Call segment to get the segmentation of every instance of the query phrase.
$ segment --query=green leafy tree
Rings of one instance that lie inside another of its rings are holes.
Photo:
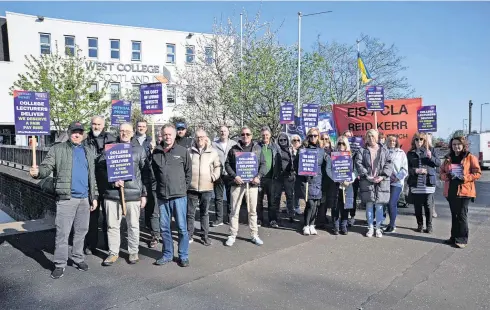
[[[110,101],[106,99],[107,83],[100,83],[98,88],[94,89],[93,85],[101,80],[101,73],[99,69],[89,70],[86,66],[86,58],[82,56],[82,52],[77,46],[75,55],[70,55],[60,54],[56,44],[55,53],[40,55],[42,56],[26,55],[25,72],[18,75],[18,79],[13,84],[10,88],[11,93],[15,90],[23,90],[41,92],[48,92],[50,96],[50,118],[56,130],[60,133],[65,130],[71,122],[78,121],[87,124],[93,115],[107,115],[110,105]]]

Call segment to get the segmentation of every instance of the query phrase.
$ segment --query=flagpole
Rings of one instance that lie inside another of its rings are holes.
[[[357,45],[357,68],[357,88],[356,92],[357,96],[357,102],[359,102],[359,96],[360,80],[360,76],[359,59],[358,61],[360,49],[359,46],[360,40],[357,39],[356,41]]]

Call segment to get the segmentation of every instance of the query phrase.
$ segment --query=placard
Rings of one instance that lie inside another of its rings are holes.
[[[108,182],[115,182],[119,180],[132,180],[134,176],[134,171],[132,153],[132,146],[128,143],[118,143],[114,144],[105,144],[105,154],[107,170],[108,178]]]
[[[366,88],[366,106],[367,110],[372,111],[384,111],[384,88],[381,86],[370,86]]]
[[[282,104],[281,102],[280,113],[280,124],[294,124],[295,121],[294,116],[294,104],[290,102],[283,102]]]
[[[307,133],[310,128],[314,128],[318,126],[319,105],[317,104],[305,104],[303,105],[302,114],[303,126],[304,130],[304,134],[307,135]]]
[[[111,124],[112,126],[116,126],[124,123],[128,123],[131,122],[131,102],[129,101],[116,100],[112,100],[111,115]]]
[[[309,176],[316,176],[318,172],[318,150],[316,149],[300,148],[299,151],[299,160],[298,175]]]
[[[140,92],[141,110],[143,114],[161,114],[163,111],[163,87],[162,83],[151,83],[147,84],[140,84]]]
[[[333,180],[336,182],[345,182],[343,181],[353,182],[352,177],[353,169],[351,153],[347,151],[343,151],[339,152],[332,152],[330,156],[331,158],[332,172]]]
[[[350,147],[353,152],[356,152],[364,146],[363,138],[361,137],[349,137],[348,139]]]
[[[450,167],[452,174],[453,174],[457,177],[463,177],[463,168],[461,164],[451,164],[451,167]]]
[[[436,106],[434,105],[432,106],[424,106],[420,108],[417,112],[417,121],[418,131],[421,132],[437,132],[437,117]]]
[[[14,100],[15,130],[15,134],[20,135],[50,135],[50,116],[49,93],[45,92],[36,92],[30,91],[14,90],[13,93]]]
[[[252,182],[253,178],[257,176],[258,172],[258,162],[256,154],[252,152],[236,152],[236,175],[240,177],[243,182]]]

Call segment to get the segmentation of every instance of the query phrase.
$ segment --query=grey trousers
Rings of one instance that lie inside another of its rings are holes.
[[[72,198],[69,200],[61,200],[57,202],[56,209],[56,216],[55,220],[56,232],[55,242],[54,261],[56,267],[64,268],[67,264],[69,248],[68,241],[72,226],[74,230],[72,252],[72,259],[76,264],[84,261],[83,247],[85,237],[88,231],[90,215],[90,206],[87,198],[82,199]]]

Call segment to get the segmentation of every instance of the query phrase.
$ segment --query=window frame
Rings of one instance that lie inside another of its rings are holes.
[[[98,59],[98,38],[96,37],[87,37],[88,50],[88,54],[87,56],[92,59]],[[90,40],[95,40],[96,44],[96,46],[95,47],[91,47],[90,44]],[[91,50],[95,50],[96,54],[96,56],[90,56],[90,52]]]
[[[76,40],[74,35],[64,35],[64,43],[65,55],[68,56],[75,56],[76,54]],[[73,40],[73,46],[67,44],[67,41],[65,41],[69,38],[72,38]],[[68,49],[73,49],[73,54],[71,55],[68,54]]]
[[[39,33],[40,53],[42,55],[50,55],[52,51],[51,50],[51,34],[49,33],[45,33],[41,32]],[[43,43],[41,39],[42,37],[43,36],[47,36],[49,42],[47,43]],[[47,46],[49,49],[49,53],[43,53],[43,46]]]
[[[213,64],[215,59],[214,58],[214,48],[211,46],[206,46],[204,49],[205,58],[205,62],[208,66],[209,65]],[[212,51],[211,52],[209,56],[211,57],[209,59],[208,57],[208,50]]]
[[[195,64],[196,60],[196,50],[195,45],[186,45],[185,50],[186,60],[186,64]],[[192,47],[193,53],[191,54],[188,53],[188,48],[189,48]],[[188,60],[188,56],[192,56],[192,62],[189,62]]]
[[[97,82],[93,82],[92,84],[91,82],[91,88],[95,85],[95,91],[91,91],[93,90],[91,89],[89,89],[89,97],[91,100],[95,100],[90,96],[92,96],[94,92],[98,92],[99,88],[99,86]]]
[[[120,39],[109,39],[110,43],[110,59],[113,59],[120,60],[120,49],[121,51]],[[113,41],[116,42],[118,42],[118,47],[117,49],[112,47],[112,43]],[[113,51],[117,51],[118,55],[118,57],[116,58],[112,57],[112,53]]]
[[[111,100],[120,100],[121,90],[121,83],[119,82],[111,82],[110,85],[110,92]],[[117,98],[113,98],[113,91],[112,87],[113,85],[117,85],[118,87],[118,94]]]
[[[172,43],[166,43],[166,64],[176,64],[176,44]],[[169,53],[168,51],[168,47],[170,46],[173,46],[173,53]],[[173,62],[169,62],[168,59],[169,55],[173,56]]]
[[[167,85],[167,104],[171,105],[175,105],[176,103],[177,98],[176,97],[176,85]],[[170,103],[169,98],[173,98],[173,102],[171,102]],[[171,93],[170,89],[174,90]],[[169,95],[172,94],[172,96]]]
[[[131,61],[137,61],[141,62],[142,60],[142,41],[132,40],[131,43]],[[134,43],[139,43],[139,51],[135,50],[134,51],[133,44]],[[133,54],[134,53],[139,53],[139,59],[134,59]]]

